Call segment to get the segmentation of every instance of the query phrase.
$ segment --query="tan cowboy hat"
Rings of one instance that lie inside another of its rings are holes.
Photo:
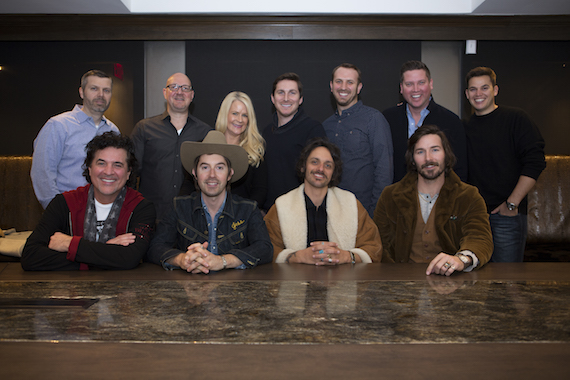
[[[204,154],[218,154],[228,159],[231,163],[231,168],[235,171],[230,182],[235,182],[244,176],[248,169],[248,154],[242,147],[237,145],[227,144],[224,134],[216,130],[212,130],[207,135],[202,142],[196,142],[186,141],[182,143],[180,152],[182,164],[190,174],[194,168],[194,163],[196,158]]]

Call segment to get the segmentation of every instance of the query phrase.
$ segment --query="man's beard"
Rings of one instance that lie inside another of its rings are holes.
[[[439,163],[435,162],[428,162],[422,166],[418,172],[424,179],[430,180],[434,180],[444,173],[444,169],[440,167]],[[436,166],[438,167],[430,170],[431,174],[426,173],[423,169],[427,166]],[[440,169],[438,170],[436,172],[436,169]]]

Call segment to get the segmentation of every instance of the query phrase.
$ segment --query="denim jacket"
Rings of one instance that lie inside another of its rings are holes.
[[[242,261],[247,268],[252,268],[259,264],[270,263],[273,257],[273,249],[268,232],[256,202],[239,197],[228,192],[225,207],[219,218],[217,229],[218,254],[232,254]],[[196,242],[203,243],[208,241],[208,228],[205,213],[201,203],[200,192],[195,192],[188,196],[175,197],[173,201],[173,208],[158,225],[156,233],[151,243],[148,253],[148,261],[161,265],[166,269],[172,268],[165,261],[181,253],[186,252],[188,246]]]

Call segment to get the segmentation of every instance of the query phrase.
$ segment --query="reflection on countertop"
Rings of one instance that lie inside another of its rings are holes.
[[[570,342],[570,281],[468,281],[434,277],[431,281],[110,281],[0,282],[0,299],[100,299],[89,308],[0,308],[0,341],[177,342],[182,343],[313,344],[454,343]]]

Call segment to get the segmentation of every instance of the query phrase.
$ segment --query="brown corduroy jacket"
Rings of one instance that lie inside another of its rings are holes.
[[[453,254],[463,250],[468,250],[474,253],[479,260],[478,269],[490,260],[493,250],[493,241],[485,203],[477,188],[462,182],[452,170],[446,178],[433,210],[435,218],[436,232],[444,253]],[[374,220],[379,229],[384,249],[382,262],[408,262],[417,221],[418,209],[417,173],[409,173],[400,181],[385,188],[381,195],[374,213]]]

